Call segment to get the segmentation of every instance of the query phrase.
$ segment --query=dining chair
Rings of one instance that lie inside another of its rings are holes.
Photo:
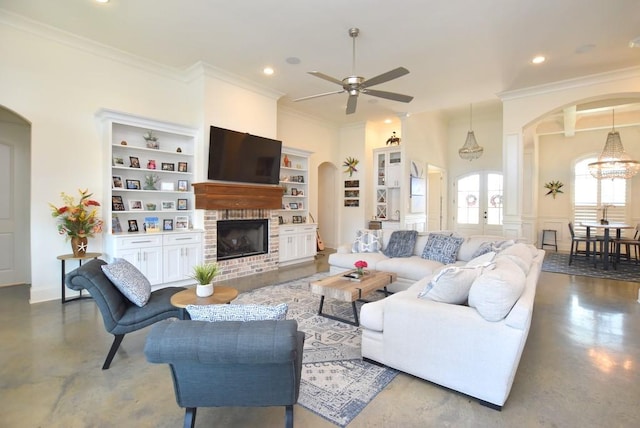
[[[577,235],[574,230],[573,223],[569,221],[568,226],[570,231],[571,239],[571,245],[569,263],[571,265],[574,257],[581,255],[588,257],[593,254],[594,267],[597,263],[597,244],[600,243],[600,253],[602,253],[602,247],[604,240],[602,237],[596,236]],[[585,243],[585,249],[581,250],[579,249],[580,243]],[[589,250],[592,243],[593,245],[593,251]]]
[[[613,239],[613,242],[615,250],[615,259],[614,267],[617,267],[617,265],[620,261],[623,255],[626,259],[630,261],[632,257],[631,250],[633,249],[635,263],[638,264],[640,261],[640,222],[636,226],[634,234],[632,238],[625,237],[617,238]],[[625,252],[621,253],[621,248],[625,248]]]

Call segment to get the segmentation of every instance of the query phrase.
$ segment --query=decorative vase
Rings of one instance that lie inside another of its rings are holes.
[[[214,294],[214,289],[213,284],[207,284],[205,285],[201,284],[197,284],[196,289],[196,295],[199,297],[208,297]]]
[[[364,274],[364,270],[362,268],[358,268],[357,267],[356,272],[359,276],[363,276]]]
[[[71,244],[74,257],[84,257],[86,253],[87,248],[88,238],[86,237],[71,237]]]

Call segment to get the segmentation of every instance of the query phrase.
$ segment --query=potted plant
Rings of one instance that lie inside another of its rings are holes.
[[[195,279],[198,283],[196,287],[196,295],[199,297],[206,297],[211,296],[214,292],[212,281],[215,278],[219,271],[219,266],[215,263],[206,263],[208,264],[195,265],[193,268],[193,274],[189,277]]]

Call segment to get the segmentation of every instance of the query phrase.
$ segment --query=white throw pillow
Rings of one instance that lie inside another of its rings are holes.
[[[383,247],[382,240],[382,230],[374,230],[365,229],[361,230],[358,230],[356,234],[356,238],[352,246],[352,253],[365,253],[369,252],[373,253],[382,251]]]
[[[468,262],[467,262],[465,266],[472,267],[478,266],[480,265],[484,265],[488,262],[492,262],[496,256],[496,252],[492,251],[485,253],[474,258]]]
[[[102,265],[102,269],[105,275],[128,300],[142,308],[149,300],[151,293],[151,285],[147,278],[133,265],[126,260],[119,258],[115,258],[113,262],[109,264]]]
[[[486,270],[476,278],[471,287],[468,300],[469,306],[476,308],[482,317],[488,321],[499,321],[506,317],[515,303],[520,297],[525,288],[526,278],[522,270],[518,267],[516,263],[506,257],[504,258],[496,258],[496,267],[492,270]]]
[[[517,243],[506,248],[499,253],[499,257],[507,256],[511,258],[523,271],[524,274],[527,275],[532,264],[533,258],[531,251],[527,244],[521,243]]]
[[[288,309],[288,305],[284,302],[276,306],[271,306],[251,304],[244,304],[240,305],[232,304],[227,305],[223,304],[217,305],[187,305],[186,309],[192,320],[196,320],[213,322],[222,321],[248,321],[271,320],[285,320]]]
[[[470,289],[475,279],[480,275],[484,268],[490,268],[491,262],[474,266],[448,266],[439,271],[427,284],[417,297],[440,302],[454,304],[464,304],[467,300]]]

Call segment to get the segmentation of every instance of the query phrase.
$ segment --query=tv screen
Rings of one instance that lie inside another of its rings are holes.
[[[210,132],[209,161],[208,178],[212,180],[264,184],[279,184],[280,161],[282,142],[280,141],[217,127],[211,125]]]

